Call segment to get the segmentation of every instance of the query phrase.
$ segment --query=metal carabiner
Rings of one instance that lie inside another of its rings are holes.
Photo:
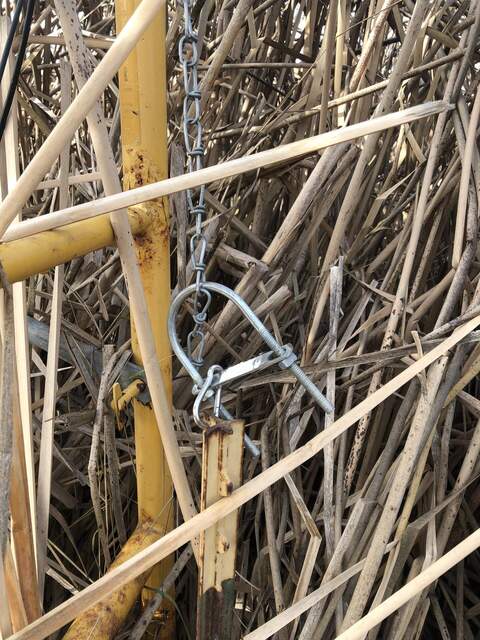
[[[218,377],[223,370],[221,366],[217,365],[212,365],[209,369],[203,385],[198,390],[193,406],[193,417],[195,422],[200,428],[204,429],[210,426],[203,419],[200,412],[201,410],[201,405],[211,394],[208,393],[212,386],[215,377]]]

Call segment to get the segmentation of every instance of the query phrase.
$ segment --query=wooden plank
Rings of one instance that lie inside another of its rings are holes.
[[[197,637],[201,640],[216,638],[220,640],[229,640],[232,636],[233,610],[235,603],[235,591],[234,580],[237,543],[238,511],[234,511],[215,523],[200,535],[199,552],[199,576],[197,622]],[[244,422],[240,420],[226,421],[211,419],[209,428],[203,433],[202,483],[201,508],[205,509],[231,494],[241,483]]]

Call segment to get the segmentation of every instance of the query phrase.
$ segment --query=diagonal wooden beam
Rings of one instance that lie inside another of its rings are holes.
[[[479,315],[459,328],[449,337],[434,349],[419,359],[337,420],[330,427],[313,438],[307,443],[267,469],[222,500],[217,502],[166,535],[161,539],[76,595],[21,631],[11,636],[9,640],[41,640],[65,625],[84,609],[94,604],[126,582],[143,573],[160,560],[174,551],[222,518],[238,509],[248,501],[310,459],[336,438],[346,431],[361,418],[379,405],[439,358],[443,356],[480,324]]]
[[[11,206],[22,207],[25,201],[18,193],[15,197],[15,204],[10,200],[0,204],[0,235],[3,241],[8,241],[55,228],[69,223],[94,217],[192,188],[304,156],[335,145],[440,113],[453,107],[441,101],[427,103],[365,121],[352,125],[254,154],[222,163],[188,174],[153,183],[127,191],[45,215],[13,226],[5,233],[2,221],[11,217]]]

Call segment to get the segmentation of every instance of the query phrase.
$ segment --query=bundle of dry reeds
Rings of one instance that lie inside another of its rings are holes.
[[[480,506],[480,259],[477,248],[480,196],[479,127],[480,1],[378,0],[196,0],[191,7],[197,33],[206,168],[196,184],[206,183],[207,280],[227,285],[242,296],[281,344],[291,343],[302,367],[336,409],[326,415],[287,371],[270,367],[223,389],[222,401],[260,450],[259,458],[243,451],[240,486],[212,505],[201,501],[205,439],[192,418],[192,380],[173,357],[173,425],[166,448],[180,509],[171,508],[173,532],[147,530],[142,551],[108,571],[138,523],[134,422],[131,404],[116,418],[111,406],[112,385],[141,380],[140,400],[165,413],[163,437],[171,420],[156,362],[141,367],[132,363],[130,315],[134,316],[142,349],[154,349],[125,208],[148,199],[170,195],[171,289],[177,292],[195,280],[188,250],[195,223],[187,216],[183,116],[184,83],[176,49],[183,30],[183,3],[142,0],[137,26],[116,35],[114,1],[38,0],[13,108],[2,142],[0,227],[9,241],[109,212],[117,246],[97,249],[11,286],[6,243],[0,246],[3,295],[0,456],[0,638],[62,638],[70,621],[92,610],[90,638],[209,637],[202,625],[216,607],[199,598],[198,565],[208,561],[196,552],[200,533],[236,512],[236,552],[229,638],[264,639],[475,639],[480,633],[478,510]],[[117,197],[122,169],[121,103],[116,72],[153,14],[168,11],[167,54],[169,179]],[[207,318],[204,372],[215,363],[225,368],[269,350],[235,305],[214,295]],[[112,612],[90,608],[173,553],[168,573],[146,608],[139,602],[107,631]],[[183,344],[191,327],[190,306],[184,305],[177,328]],[[158,613],[164,606],[176,620],[173,628]],[[1,39],[5,42],[9,24],[3,16]],[[4,101],[11,73],[1,81]],[[2,13],[11,16],[13,5],[3,2]]]

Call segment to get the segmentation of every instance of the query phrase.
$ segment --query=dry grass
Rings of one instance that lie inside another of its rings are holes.
[[[243,484],[304,445],[421,358],[480,312],[480,261],[477,249],[480,178],[478,145],[480,98],[478,85],[480,2],[388,1],[208,1],[195,3],[194,18],[200,37],[201,81],[207,167],[432,101],[445,101],[452,109],[292,159],[207,184],[207,279],[229,285],[242,295],[281,342],[292,344],[303,366],[335,406],[335,413],[326,417],[286,372],[271,368],[224,391],[225,404],[261,449],[260,459],[244,454]],[[234,637],[291,639],[335,638],[443,556],[450,549],[478,529],[480,453],[479,332],[473,331],[372,408],[367,405],[359,418],[277,483],[260,488],[239,512]],[[0,617],[0,630],[4,637],[35,619],[44,582],[44,611],[49,611],[103,575],[137,522],[135,453],[130,409],[116,434],[106,395],[126,362],[130,327],[128,295],[117,249],[107,247],[13,287],[14,319],[5,293],[3,338],[15,323],[19,403],[12,408],[8,342],[2,348],[2,424],[25,437],[1,437],[0,543],[6,547],[0,571],[0,595],[7,590],[9,606]],[[55,4],[37,2],[34,27],[17,94],[18,105],[12,127],[18,126],[19,155],[6,142],[1,175],[11,183],[24,171],[78,90],[72,79]],[[368,639],[473,639],[480,633],[479,554],[475,551],[413,595],[368,634]],[[26,220],[106,195],[86,122],[22,209]],[[206,365],[237,363],[267,348],[233,306],[215,298],[209,311]],[[200,505],[202,438],[191,417],[191,382],[174,360],[174,421],[179,450],[198,509]],[[169,2],[167,45],[170,175],[183,174],[182,127],[183,86],[176,52],[182,21],[181,7]],[[197,590],[196,562],[187,547],[179,553],[167,586],[175,585],[178,638],[194,637]],[[188,250],[194,221],[187,219],[182,193],[171,196],[172,290],[193,282]],[[81,2],[77,7],[95,67],[115,36],[113,2]],[[103,92],[103,113],[114,158],[120,168],[120,127],[117,79]],[[135,608],[118,637],[141,639],[153,609]],[[39,538],[39,587],[19,571],[32,571],[33,544]],[[8,464],[20,454],[25,463],[13,465],[11,488],[12,527],[8,535]],[[30,350],[21,350],[25,316],[29,318]],[[185,339],[190,322],[184,313],[178,330]],[[35,518],[31,532],[15,525]],[[287,609],[279,626],[270,621]],[[26,548],[24,570],[17,560]],[[38,510],[30,497],[38,490]]]

